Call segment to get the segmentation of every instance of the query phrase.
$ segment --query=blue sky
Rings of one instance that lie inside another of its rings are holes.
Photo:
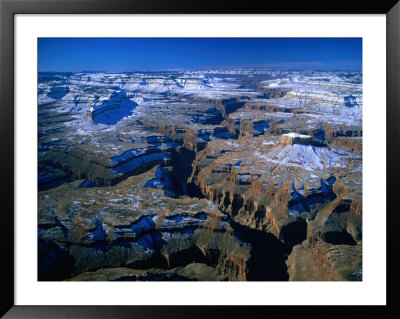
[[[231,68],[263,68],[296,69],[331,70],[362,70],[362,38],[357,38],[38,38],[38,71],[57,71],[61,72],[76,71],[103,71],[110,72],[133,71],[150,71],[180,69]]]

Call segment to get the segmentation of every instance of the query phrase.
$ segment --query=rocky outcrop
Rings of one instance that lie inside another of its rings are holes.
[[[199,154],[194,165],[194,172],[192,178],[206,196],[232,215],[236,221],[257,229],[268,229],[279,237],[282,226],[294,221],[300,216],[313,216],[318,207],[337,197],[332,188],[336,182],[338,173],[343,170],[357,170],[362,160],[354,154],[338,153],[328,148],[302,144],[286,145],[280,144],[277,138],[260,137],[251,139],[245,138],[238,140],[208,142],[207,148]]]
[[[309,135],[300,134],[291,132],[293,133],[282,134],[279,143],[283,145],[292,145],[296,144],[311,145],[316,145],[320,146],[321,143],[320,143],[316,141]]]
[[[38,221],[39,238],[53,246],[74,262],[70,273],[65,278],[72,277],[88,271],[94,271],[101,268],[128,267],[134,269],[162,268],[167,269],[182,267],[194,261],[211,265],[231,280],[246,280],[251,247],[239,240],[226,217],[210,201],[192,198],[176,199],[163,196],[162,190],[144,187],[155,170],[138,176],[129,178],[121,184],[111,187],[103,187],[83,188],[79,187],[82,181],[73,182],[48,191],[41,192]],[[39,261],[48,268],[56,268],[59,258],[50,259],[44,252]],[[58,197],[59,191],[63,194],[62,198]],[[60,275],[56,273],[54,278]]]
[[[64,171],[68,172],[76,178],[80,179],[84,178],[96,185],[114,185],[119,182],[130,176],[135,175],[147,170],[157,164],[166,164],[170,159],[170,155],[162,151],[157,147],[150,147],[136,148],[127,151],[119,155],[108,158],[104,157],[100,158],[95,155],[80,148],[75,148],[67,152],[57,151],[50,151],[42,158],[42,162],[57,167],[61,167]]]
[[[317,213],[314,219],[307,220],[307,239],[300,245],[294,246],[287,262],[289,276],[289,280],[300,280],[335,281],[362,280],[362,213],[361,190],[359,186],[361,179],[360,172],[354,172],[346,176],[337,180],[333,186],[333,191],[337,197],[320,209]]]
[[[216,141],[208,143],[206,149],[199,153],[194,164],[192,179],[206,196],[217,204],[220,209],[230,215],[235,222],[250,228],[270,233],[287,246],[289,250],[307,240],[310,250],[314,249],[319,242],[328,245],[339,245],[356,246],[361,240],[361,191],[358,184],[361,180],[361,156],[344,149],[337,151],[321,145],[309,136],[293,134],[294,139],[287,135],[280,138],[272,137],[243,138],[238,140]],[[355,250],[356,254],[354,258],[360,259],[360,250]],[[302,267],[295,263],[291,267]],[[328,280],[350,280],[341,278]],[[298,278],[291,274],[289,278]]]
[[[72,181],[68,174],[63,170],[61,169],[54,169],[53,167],[49,166],[42,165],[38,171],[38,190],[41,191],[56,187],[64,183],[70,182]]]
[[[139,174],[151,168],[157,164],[167,165],[170,161],[171,153],[178,146],[170,138],[156,134],[136,134],[119,132],[120,137],[115,138],[111,132],[107,131],[99,134],[95,137],[85,137],[79,144],[71,145],[67,148],[56,145],[49,149],[40,156],[39,161],[42,166],[51,166],[55,168],[60,168],[70,177],[78,179],[85,179],[97,185],[114,185],[119,182],[130,176]],[[102,140],[102,144],[98,143],[99,140]]]
[[[125,117],[131,115],[133,110],[138,104],[130,99],[125,92],[114,92],[108,100],[103,101],[103,103],[94,107],[91,112],[92,120],[93,118],[94,123],[99,124],[113,125]]]
[[[338,245],[333,245],[319,240],[315,245],[311,246],[306,243],[295,246],[287,261],[289,277],[290,281],[358,281],[362,280],[362,266],[361,253],[362,247],[358,246]]]
[[[297,109],[280,110],[276,109],[272,110],[256,110],[252,108],[245,107],[235,112],[230,114],[221,124],[225,125],[232,132],[239,136],[248,136],[269,135],[273,136],[291,133],[296,133],[304,135],[310,135],[316,141],[322,143],[329,144],[333,142],[338,138],[345,140],[349,137],[362,137],[362,131],[361,121],[355,121],[327,114],[323,115],[305,111],[303,108],[301,112]],[[322,115],[324,119],[322,123],[320,119]]]
[[[276,98],[280,98],[284,96],[289,90],[280,88],[279,89],[275,88],[265,87],[261,86],[257,88],[257,91],[264,93],[260,96],[256,96],[259,98],[272,99]]]

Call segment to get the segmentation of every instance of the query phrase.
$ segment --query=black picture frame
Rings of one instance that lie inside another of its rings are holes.
[[[0,301],[1,305],[0,314],[6,318],[155,318],[171,317],[202,318],[210,316],[220,317],[275,316],[286,316],[307,317],[319,315],[326,317],[354,317],[370,315],[385,318],[399,317],[398,294],[399,275],[395,262],[399,241],[396,231],[399,221],[396,203],[397,183],[399,175],[399,165],[400,107],[400,3],[396,0],[296,0],[264,1],[260,3],[250,0],[244,2],[200,1],[194,2],[175,0],[132,0],[0,0],[0,44],[0,105],[1,177],[2,185],[0,214],[2,226],[0,233],[2,246],[1,255],[0,287],[1,291]],[[386,142],[387,149],[386,160],[387,192],[386,196],[387,238],[387,306],[16,306],[14,302],[15,289],[14,282],[14,163],[14,14],[47,14],[114,14],[127,13],[144,14],[148,13],[157,14],[227,14],[232,13],[261,14],[385,14],[387,23],[386,43],[387,57],[387,95]]]

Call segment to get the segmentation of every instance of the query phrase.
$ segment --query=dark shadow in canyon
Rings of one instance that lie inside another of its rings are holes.
[[[273,235],[264,231],[255,230],[232,221],[231,224],[241,240],[252,245],[251,258],[247,280],[252,281],[287,281],[288,279],[287,267],[285,262],[289,253],[290,253],[292,247],[283,243]]]

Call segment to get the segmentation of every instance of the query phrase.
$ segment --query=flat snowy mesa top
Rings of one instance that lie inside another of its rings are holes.
[[[310,135],[306,135],[292,132],[292,133],[283,134],[281,135],[286,136],[292,138],[300,138],[304,139],[311,138],[311,136]]]
[[[297,144],[312,144],[313,142],[313,138],[309,135],[305,135],[293,132],[293,133],[282,134],[281,138],[280,139],[280,144],[287,145],[292,144],[290,145]]]

